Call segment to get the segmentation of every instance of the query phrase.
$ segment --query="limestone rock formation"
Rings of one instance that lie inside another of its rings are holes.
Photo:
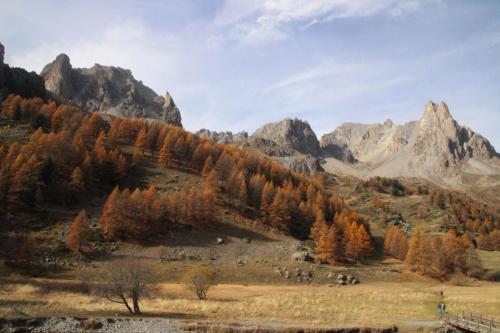
[[[318,139],[308,123],[298,119],[290,119],[288,118],[279,122],[267,124],[257,130],[252,134],[252,138],[255,138],[267,140],[276,144],[284,149],[295,150],[303,154],[307,154],[316,155],[320,153],[320,149]]]
[[[323,135],[321,139],[320,144],[327,155],[352,163],[356,161],[362,162],[373,159],[376,155],[379,158],[385,158],[389,153],[384,151],[389,143],[398,127],[391,120],[387,120],[382,124],[364,124],[346,123],[340,126],[331,133]]]
[[[448,107],[443,101],[437,105],[430,100],[426,105],[425,111],[416,130],[417,130],[415,142],[411,150],[412,156],[416,157],[416,163],[427,169],[431,168],[435,170],[437,174],[445,176],[458,174],[462,170],[463,162],[470,159],[487,160],[496,156],[496,152],[489,142],[485,138],[469,129],[461,126],[453,119],[449,112]]]
[[[381,124],[343,124],[331,133],[324,135],[321,139],[321,144],[327,161],[323,167],[328,171],[335,173],[340,172],[362,177],[378,176],[391,177],[419,177],[427,179],[444,186],[459,187],[464,183],[466,175],[469,181],[475,175],[479,176],[500,175],[500,158],[488,140],[468,128],[461,126],[452,118],[447,105],[443,102],[437,104],[431,101],[426,104],[424,112],[420,120],[398,125],[389,120]],[[355,164],[346,157],[352,154]]]
[[[321,166],[320,159],[322,154],[317,137],[307,122],[297,119],[287,119],[278,122],[267,124],[256,130],[248,140],[247,145],[258,150],[264,154],[271,157],[287,167],[297,172],[313,173],[323,170]]]
[[[229,144],[246,142],[248,138],[248,133],[244,131],[232,134],[234,133],[227,131],[223,131],[219,132],[215,131],[211,131],[207,129],[201,129],[194,134],[204,138],[208,139],[217,143],[225,144]]]
[[[67,55],[59,54],[56,59],[42,70],[41,75],[44,79],[47,90],[63,101],[73,103],[89,112],[100,112],[122,117],[155,119],[182,127],[180,113],[168,91],[164,96],[158,96],[154,91],[135,79],[130,70],[123,69],[118,67],[104,66],[97,64],[90,68],[73,68]]]
[[[321,150],[316,136],[307,122],[296,119],[286,119],[282,121],[265,125],[257,130],[249,137],[247,132],[231,133],[233,132],[218,132],[205,129],[200,130],[196,134],[200,136],[211,140],[215,142],[227,144],[236,144],[241,147],[269,157],[296,172],[313,173],[323,170],[320,162]]]

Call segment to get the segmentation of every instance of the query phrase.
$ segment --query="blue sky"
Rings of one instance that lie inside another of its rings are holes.
[[[447,102],[455,119],[487,137],[496,148],[500,148],[500,1],[422,0],[241,0],[103,1],[19,1],[0,0],[0,40],[6,47],[6,61],[11,65],[39,71],[59,53],[68,53],[74,67],[89,67],[95,63],[118,66],[131,69],[135,77],[162,95],[168,89],[181,110],[184,126],[191,131],[206,128],[215,130],[252,131],[265,123],[289,117],[297,117],[308,121],[319,137],[344,122],[382,122],[388,117],[398,123],[419,119],[428,99]]]

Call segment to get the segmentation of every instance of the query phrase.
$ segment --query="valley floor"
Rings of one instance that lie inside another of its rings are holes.
[[[209,299],[205,301],[197,300],[182,284],[166,283],[159,283],[149,298],[142,303],[142,309],[145,317],[177,319],[184,323],[189,322],[201,322],[232,323],[269,326],[313,328],[362,327],[376,328],[397,326],[401,328],[420,326],[435,323],[439,318],[435,310],[437,304],[441,301],[440,291],[444,291],[444,301],[447,305],[447,310],[452,313],[471,312],[500,320],[500,287],[498,283],[482,282],[470,282],[465,285],[442,284],[430,281],[410,282],[387,282],[379,281],[350,286],[316,285],[249,285],[223,284],[215,286],[209,291]],[[36,279],[10,285],[0,298],[0,317],[49,317],[53,316],[106,317],[127,316],[121,305],[111,303],[99,298],[75,292],[67,291],[60,287],[73,281]]]

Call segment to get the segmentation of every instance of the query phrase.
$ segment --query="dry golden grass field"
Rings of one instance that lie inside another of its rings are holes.
[[[443,289],[449,312],[470,311],[500,320],[500,287],[499,283],[479,282],[471,282],[464,286],[423,281],[394,283],[384,282],[372,282],[355,286],[333,287],[323,286],[238,285],[224,284],[213,287],[209,292],[209,300],[200,302],[180,284],[158,284],[150,298],[144,301],[142,305],[143,312],[148,316],[214,321],[222,323],[234,323],[273,324],[306,327],[383,327],[393,325],[404,326],[406,321],[419,320],[434,321],[438,319],[435,308],[440,299],[439,293]],[[112,316],[116,313],[126,315],[121,305],[111,303],[99,298],[69,291],[52,291],[36,286],[48,281],[39,280],[13,285],[0,296],[0,317],[15,317],[22,313],[29,316]],[[63,284],[69,281],[56,281]]]

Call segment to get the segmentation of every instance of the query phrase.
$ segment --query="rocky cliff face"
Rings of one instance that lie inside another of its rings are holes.
[[[297,172],[313,173],[323,170],[320,163],[320,158],[322,154],[317,137],[307,122],[297,119],[285,119],[279,122],[267,124],[256,130],[251,136],[246,145],[256,149],[266,155],[271,157],[287,167]]]
[[[265,125],[257,130],[249,137],[247,132],[231,133],[233,132],[217,132],[203,129],[195,133],[200,136],[211,140],[215,142],[227,144],[235,144],[241,147],[269,157],[287,167],[297,172],[312,173],[322,170],[319,157],[321,153],[318,140],[308,123],[297,119],[286,119],[282,121]]]
[[[316,155],[320,153],[320,149],[318,139],[308,123],[298,119],[286,119],[278,122],[267,124],[257,130],[252,134],[252,138],[257,139],[263,139],[272,142],[286,150],[295,151],[306,154]]]
[[[420,120],[409,122],[401,126],[388,120],[381,124],[365,124],[347,123],[340,126],[332,132],[322,136],[320,142],[307,122],[296,119],[286,119],[282,121],[265,125],[257,130],[247,139],[239,139],[238,143],[243,147],[250,148],[272,158],[296,171],[313,173],[322,170],[334,173],[350,174],[359,177],[381,176],[388,177],[421,177],[443,186],[458,188],[465,184],[496,183],[492,179],[500,178],[500,158],[488,140],[468,128],[459,125],[452,117],[445,102],[438,103],[428,102]],[[216,142],[231,143],[235,142],[231,133],[208,132],[203,134]]]
[[[491,175],[500,174],[500,159],[488,140],[468,128],[460,126],[452,117],[447,106],[444,102],[437,104],[431,101],[426,104],[424,113],[419,121],[415,121],[402,125],[397,125],[388,120],[382,124],[343,124],[331,133],[324,135],[321,140],[321,145],[326,155],[347,162],[347,168],[335,162],[327,165],[326,169],[332,172],[337,172],[341,168],[345,172],[368,177],[376,175],[390,177],[404,176],[409,177],[423,177],[435,181],[459,184],[464,174]],[[351,153],[357,163],[353,163],[347,159],[341,159],[337,155],[350,157]],[[331,155],[332,150],[337,153]]]
[[[34,72],[29,72],[20,68],[11,68],[6,64],[4,62],[5,48],[0,42],[0,102],[10,94],[15,94],[27,98],[37,97],[44,98],[46,97],[46,92],[43,79]]]
[[[46,89],[63,101],[73,103],[90,112],[101,112],[118,116],[134,118],[143,118],[159,120],[178,126],[182,126],[180,113],[168,91],[164,96],[158,96],[154,91],[135,79],[130,71],[118,67],[104,66],[97,64],[90,68],[73,68],[67,55],[59,54],[56,59],[42,70],[41,75],[44,78]]]
[[[469,129],[461,126],[453,119],[449,112],[448,106],[443,102],[437,105],[431,101],[426,104],[425,111],[418,125],[415,129],[416,133],[416,138],[411,150],[411,155],[416,159],[415,163],[421,165],[426,169],[432,168],[440,175],[454,175],[459,173],[463,167],[463,163],[472,158],[483,161],[496,157],[496,152],[489,142],[485,138]]]

